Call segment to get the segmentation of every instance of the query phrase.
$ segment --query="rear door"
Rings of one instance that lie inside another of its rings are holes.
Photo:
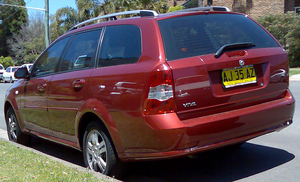
[[[244,107],[282,97],[288,87],[288,64],[286,52],[283,49],[273,38],[256,23],[244,15],[226,13],[222,14],[214,13],[208,13],[167,19],[159,21],[165,48],[168,63],[172,69],[173,73],[175,88],[175,97],[178,116],[182,119],[186,119],[208,115]]]

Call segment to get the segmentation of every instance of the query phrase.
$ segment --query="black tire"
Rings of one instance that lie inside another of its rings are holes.
[[[22,133],[21,129],[20,128],[19,123],[15,114],[12,108],[11,107],[7,110],[6,115],[6,121],[8,137],[10,141],[15,141],[13,142],[19,143],[24,145],[28,145],[30,142],[30,136],[26,134]]]
[[[118,158],[114,149],[111,141],[109,140],[108,135],[98,123],[96,120],[88,125],[85,131],[83,141],[83,154],[85,165],[94,171],[99,172],[103,174],[117,178],[121,178],[123,171],[123,164]]]

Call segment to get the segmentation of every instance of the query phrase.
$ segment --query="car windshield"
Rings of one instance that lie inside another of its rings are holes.
[[[6,69],[6,72],[10,72],[11,71],[11,67],[10,67]]]
[[[4,69],[3,66],[0,65],[0,69]]]
[[[167,59],[169,61],[177,59],[209,54],[215,54],[222,46],[226,45],[246,43],[250,43],[256,46],[248,47],[247,49],[263,48],[270,47],[279,47],[276,41],[256,23],[243,15],[231,14],[210,14],[208,15],[199,15],[179,17],[161,20],[158,22],[160,27],[164,43]]]

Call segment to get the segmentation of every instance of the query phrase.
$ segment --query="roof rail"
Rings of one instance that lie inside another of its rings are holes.
[[[197,11],[225,11],[230,12],[230,9],[228,7],[214,6],[210,6],[206,7],[200,7],[185,9],[177,11],[175,12],[182,12]]]
[[[117,19],[116,16],[129,15],[134,14],[138,14],[142,17],[151,16],[158,16],[158,13],[156,11],[148,10],[135,10],[131,11],[128,11],[116,13],[105,15],[93,18],[82,22],[72,27],[69,31],[70,31],[79,27],[88,23],[98,20],[108,18],[111,20],[115,20]]]

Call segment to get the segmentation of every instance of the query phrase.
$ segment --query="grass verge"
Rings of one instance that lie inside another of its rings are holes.
[[[6,141],[0,140],[0,181],[13,181],[11,182],[20,181],[28,181],[32,182],[39,181],[57,181],[72,182],[95,181],[99,181],[92,173],[81,171],[71,167],[68,167],[57,161],[53,161],[53,160],[45,156],[39,155],[32,151],[26,150],[17,146],[13,145]]]
[[[289,71],[289,75],[291,76],[296,74],[300,74],[300,68],[290,68]]]

